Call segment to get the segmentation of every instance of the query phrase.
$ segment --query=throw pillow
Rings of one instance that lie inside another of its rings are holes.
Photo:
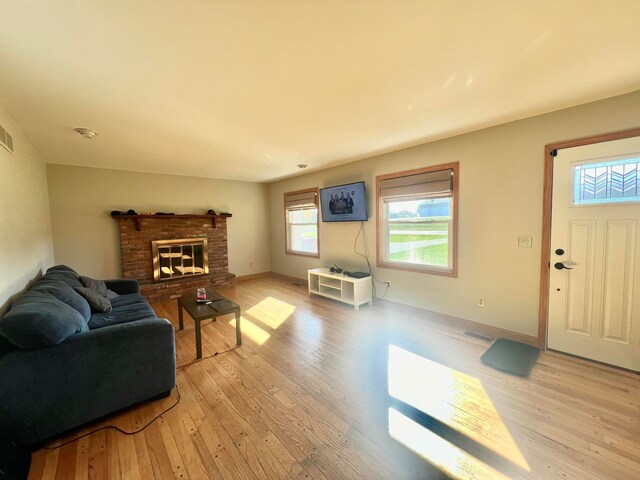
[[[80,276],[80,281],[82,282],[83,286],[94,290],[101,295],[107,296],[107,287],[104,281],[100,280],[96,280],[86,276]]]
[[[100,294],[98,291],[91,288],[83,287],[76,287],[75,290],[86,299],[90,306],[92,311],[102,313],[106,313],[111,312],[112,308],[111,303],[107,297],[105,291],[105,295]]]

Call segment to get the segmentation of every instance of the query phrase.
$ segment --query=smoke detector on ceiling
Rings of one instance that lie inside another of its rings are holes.
[[[97,134],[96,132],[86,128],[75,128],[74,131],[75,131],[85,138],[90,139],[94,138]]]

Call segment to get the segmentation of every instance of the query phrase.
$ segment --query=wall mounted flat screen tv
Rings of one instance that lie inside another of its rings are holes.
[[[353,183],[329,187],[320,189],[320,196],[322,216],[323,222],[335,222],[364,221],[368,220],[365,190],[365,183],[361,181]]]

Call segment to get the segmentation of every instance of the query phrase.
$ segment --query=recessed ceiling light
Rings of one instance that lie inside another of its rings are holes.
[[[299,164],[297,166],[299,167],[297,168],[304,169],[308,167],[308,164],[301,164],[303,163]]]
[[[75,131],[85,138],[90,139],[94,138],[97,134],[96,132],[86,128],[75,128],[74,131]]]

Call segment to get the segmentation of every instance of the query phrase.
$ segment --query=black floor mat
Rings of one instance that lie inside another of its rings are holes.
[[[527,377],[535,364],[540,353],[538,349],[532,346],[506,339],[498,339],[494,343],[481,357],[481,361],[485,364],[502,371],[524,377]]]

